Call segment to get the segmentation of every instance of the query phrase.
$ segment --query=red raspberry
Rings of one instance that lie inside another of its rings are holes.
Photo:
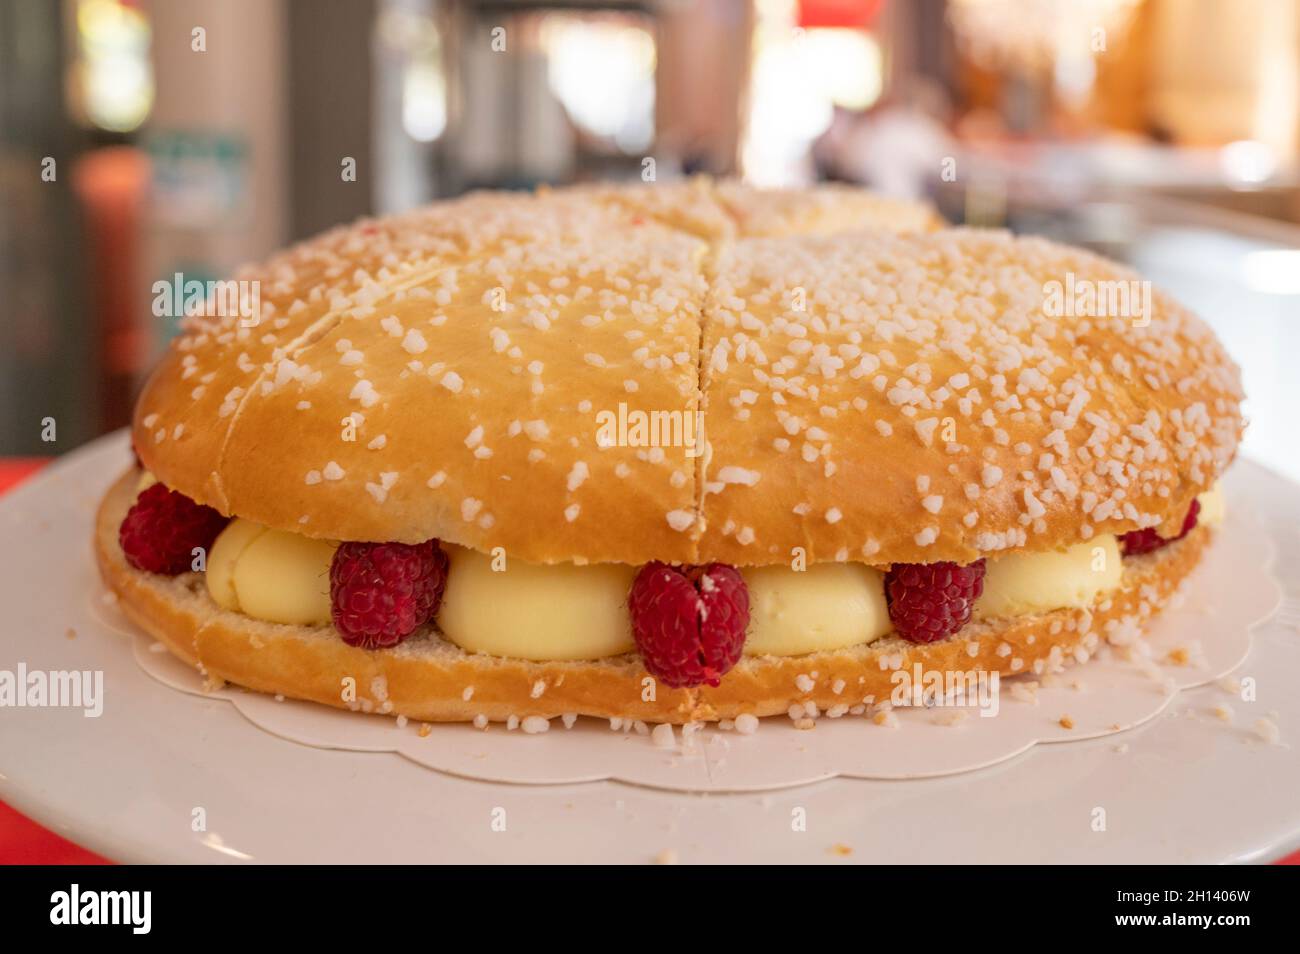
[[[694,687],[704,683],[717,687],[722,677],[740,660],[749,619],[749,595],[744,580],[735,568],[721,563],[677,568],[660,562],[650,562],[639,571],[630,589],[629,601],[634,637],[647,671],[672,688]]]
[[[175,575],[192,570],[193,548],[201,548],[207,552],[218,535],[228,522],[227,518],[211,507],[198,504],[190,498],[159,483],[154,483],[140,493],[120,526],[119,541],[129,563],[138,569],[158,574]]]
[[[1178,536],[1168,539],[1160,537],[1152,527],[1125,533],[1120,536],[1121,551],[1124,556],[1145,554],[1161,548],[1171,542],[1182,539],[1196,526],[1200,509],[1199,500],[1193,499]]]
[[[385,648],[397,645],[436,614],[442,599],[448,572],[448,558],[436,539],[419,544],[344,542],[335,551],[330,570],[330,588],[333,622],[347,644],[367,649]]]
[[[982,559],[966,566],[947,561],[925,564],[894,564],[886,575],[885,588],[890,617],[898,634],[912,643],[931,643],[945,638],[956,632],[969,621],[974,603],[982,595],[986,562]]]

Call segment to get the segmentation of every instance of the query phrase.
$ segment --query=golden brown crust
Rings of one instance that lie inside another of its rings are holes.
[[[151,378],[137,408],[133,436],[143,461],[165,484],[226,513],[319,538],[412,541],[434,538],[528,561],[787,563],[798,546],[809,562],[848,558],[878,564],[976,559],[991,552],[1054,549],[1102,533],[1158,524],[1170,536],[1194,495],[1209,488],[1233,457],[1241,428],[1239,374],[1206,326],[1162,294],[1152,297],[1149,323],[1121,318],[1058,318],[1044,312],[1048,283],[1134,281],[1136,275],[1096,256],[1036,239],[935,227],[930,209],[840,187],[773,192],[701,179],[681,183],[551,190],[534,195],[481,194],[331,231],[239,276],[259,283],[263,308],[255,328],[237,318],[193,320]],[[602,415],[619,418],[669,421],[680,428],[673,446],[601,442]],[[682,445],[698,411],[709,442],[705,457]]]
[[[857,560],[880,564],[949,560],[965,563],[1005,550],[1050,550],[1152,524],[1175,537],[1192,498],[1209,488],[1233,457],[1241,429],[1239,374],[1208,328],[1170,299],[1155,292],[1146,326],[1121,317],[1061,319],[1045,313],[1043,288],[1072,274],[1096,283],[1136,281],[1136,274],[1084,251],[998,232],[956,229],[926,234],[869,233],[736,243],[722,253],[705,310],[704,379],[706,422],[712,450],[702,481],[702,556],[735,564],[788,562],[799,547],[808,561]]]
[[[667,525],[663,513],[692,506],[692,465],[681,448],[649,460],[641,447],[597,448],[592,415],[615,395],[632,409],[678,408],[693,414],[698,397],[694,367],[705,242],[636,217],[624,208],[561,194],[533,197],[476,195],[403,216],[334,230],[239,276],[259,283],[264,314],[256,327],[242,327],[238,318],[194,320],[151,377],[137,406],[132,436],[142,459],[163,483],[215,508],[279,528],[325,538],[415,541],[433,536],[486,550],[500,545],[519,558],[548,563],[586,554],[590,560],[628,561],[646,544],[670,558],[686,555],[691,544]],[[538,308],[537,297],[563,281],[569,300]],[[589,464],[591,478],[579,494],[568,489],[574,465]],[[666,314],[648,304],[670,295],[675,306]],[[590,529],[614,524],[620,529],[606,537]],[[574,380],[576,362],[590,379]],[[582,520],[567,518],[576,503]]]
[[[140,572],[128,566],[117,542],[117,528],[134,495],[136,472],[123,476],[105,497],[98,514],[95,550],[103,577],[128,616],[177,655],[212,678],[287,697],[429,721],[470,721],[480,714],[491,720],[570,714],[676,723],[782,713],[795,704],[813,703],[821,709],[887,700],[893,687],[892,672],[919,664],[929,671],[1048,672],[1094,651],[1114,627],[1130,627],[1158,611],[1173,590],[1197,563],[1211,530],[1199,526],[1185,539],[1144,557],[1126,559],[1123,588],[1089,610],[1064,610],[1020,618],[971,624],[951,640],[918,646],[892,638],[847,650],[794,657],[745,657],[716,689],[674,690],[654,685],[633,655],[589,662],[539,663],[469,654],[424,631],[392,650],[366,651],[346,646],[330,626],[311,628],[267,624],[220,608],[209,598],[199,574],[170,578]],[[355,686],[355,702],[344,701],[347,679]]]

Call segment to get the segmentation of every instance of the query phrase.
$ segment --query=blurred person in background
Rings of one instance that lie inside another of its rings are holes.
[[[812,144],[812,152],[819,177],[863,184],[890,195],[912,199],[925,198],[932,179],[939,173],[943,159],[953,155],[955,144],[947,128],[951,111],[945,91],[933,80],[917,78],[903,88],[885,96],[870,108],[857,112],[837,107],[830,128]]]

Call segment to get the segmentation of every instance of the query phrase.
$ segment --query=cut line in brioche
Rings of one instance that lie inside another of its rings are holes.
[[[715,688],[673,689],[654,684],[654,699],[646,699],[646,686],[653,683],[635,654],[582,662],[534,662],[466,653],[426,626],[394,649],[369,651],[346,646],[331,626],[303,627],[266,623],[221,608],[210,598],[200,573],[167,578],[131,568],[117,543],[117,529],[134,497],[139,474],[132,470],[119,479],[103,500],[96,519],[95,552],[102,575],[126,616],[216,685],[223,681],[259,691],[344,708],[432,722],[470,721],[480,716],[492,721],[575,714],[676,724],[785,713],[794,705],[814,704],[821,710],[889,701],[895,670],[921,665],[926,672],[997,672],[1004,676],[1056,670],[1066,663],[1087,660],[1112,633],[1117,643],[1157,611],[1196,564],[1213,531],[1201,525],[1183,539],[1145,556],[1125,558],[1122,587],[1088,610],[1066,609],[1014,618],[972,622],[949,640],[919,646],[891,636],[850,649],[791,657],[745,656]],[[343,702],[345,679],[355,686],[355,703]]]

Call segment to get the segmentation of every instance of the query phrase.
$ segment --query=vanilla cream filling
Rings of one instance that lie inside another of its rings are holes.
[[[750,622],[743,651],[748,655],[794,655],[835,649],[871,642],[893,629],[886,605],[883,574],[875,568],[855,563],[814,564],[801,572],[785,566],[742,568],[741,573],[747,585],[750,599]]]
[[[446,638],[467,651],[534,660],[569,660],[592,659],[629,652],[634,648],[627,597],[638,568],[619,564],[562,564],[542,566],[488,556],[460,546],[443,545],[449,557],[448,580],[436,622]]]
[[[1106,534],[1058,551],[1013,554],[987,560],[982,596],[974,603],[974,618],[1008,617],[1046,612],[1063,608],[1082,608],[1090,606],[1103,594],[1119,587],[1123,572],[1118,540],[1114,535]]]
[[[1217,481],[1210,489],[1197,497],[1201,507],[1198,517],[1198,523],[1217,528],[1222,525],[1226,512],[1226,504],[1222,488],[1221,481]]]
[[[299,625],[312,625],[328,622],[331,618],[329,571],[337,543],[313,539],[297,534],[268,528],[237,517],[218,536],[207,558],[206,582],[210,595],[220,606],[269,622]]]
[[[634,650],[627,596],[638,568],[616,564],[538,566],[443,543],[449,558],[448,580],[436,622],[446,638],[467,651],[539,661],[597,659]],[[829,562],[798,571],[785,566],[741,568],[750,596],[750,623],[744,651],[748,655],[799,655],[869,643],[891,632],[882,571],[862,564]],[[315,540],[237,518],[217,537],[207,561],[206,587],[219,606],[271,622],[307,625],[330,621],[329,568],[337,543]],[[987,560],[983,593],[973,608],[975,619],[1017,616],[1090,606],[1121,585],[1123,569],[1117,537],[1106,534],[1059,551],[1015,553]],[[1224,518],[1223,493],[1218,484],[1200,496],[1200,523],[1219,526]]]

